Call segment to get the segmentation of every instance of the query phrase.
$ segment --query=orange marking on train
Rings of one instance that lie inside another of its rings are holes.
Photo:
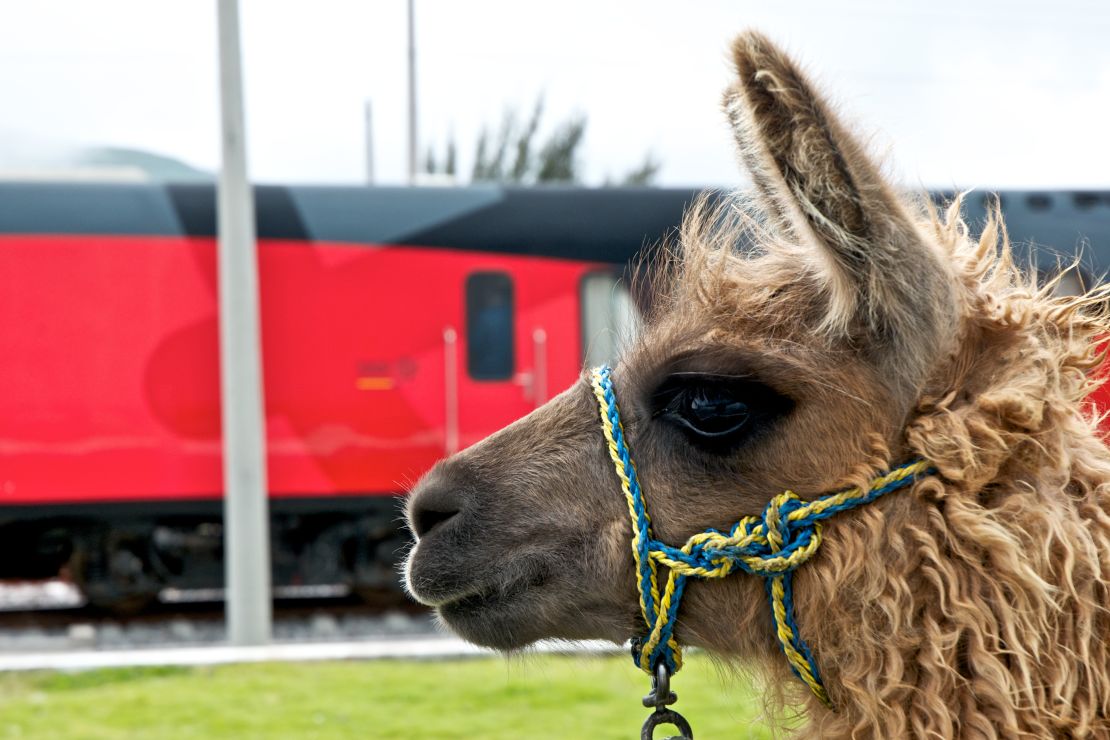
[[[393,388],[394,382],[391,377],[361,377],[356,380],[356,388],[363,391],[372,390],[388,390]]]

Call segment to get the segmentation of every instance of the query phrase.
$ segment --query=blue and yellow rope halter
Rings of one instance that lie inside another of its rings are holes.
[[[926,461],[913,462],[872,480],[867,490],[853,488],[805,502],[789,490],[772,498],[760,516],[745,516],[726,533],[710,530],[691,536],[681,548],[675,548],[653,538],[651,521],[625,436],[608,366],[592,370],[592,388],[598,402],[604,436],[627,502],[633,528],[632,549],[636,567],[641,613],[649,631],[646,637],[633,641],[633,656],[639,667],[652,676],[661,660],[671,675],[681,667],[681,649],[672,633],[687,578],[723,578],[739,570],[765,578],[776,637],[793,671],[828,708],[832,706],[811,652],[800,634],[793,611],[792,572],[814,556],[822,542],[821,521],[838,513],[867,504],[885,494],[912,484],[918,476],[935,472]],[[660,564],[668,569],[665,584],[660,592],[658,570]]]

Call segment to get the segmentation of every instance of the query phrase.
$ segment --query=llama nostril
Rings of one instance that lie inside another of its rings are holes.
[[[428,535],[435,529],[447,523],[465,510],[469,498],[468,489],[460,474],[461,466],[450,461],[443,461],[435,466],[414,488],[408,501],[407,512],[410,529],[417,538],[422,538]]]
[[[413,512],[412,519],[412,526],[415,533],[418,538],[424,537],[435,528],[455,517],[459,513],[457,509],[448,511],[439,511],[427,508],[420,508]]]

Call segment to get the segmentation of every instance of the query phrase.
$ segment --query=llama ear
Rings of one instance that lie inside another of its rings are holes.
[[[832,319],[843,327],[869,328],[884,339],[903,332],[938,331],[938,326],[921,327],[929,317],[922,315],[921,300],[952,306],[950,279],[933,250],[924,240],[873,162],[817,94],[791,60],[762,35],[751,31],[741,34],[732,45],[738,80],[725,92],[725,108],[737,140],[742,161],[750,171],[762,206],[776,226],[801,242],[817,243],[831,265]]]
[[[743,160],[769,213],[782,221],[781,226],[810,233],[833,252],[838,262],[853,272],[870,260],[883,256],[866,254],[884,249],[867,247],[897,230],[899,239],[917,236],[879,172],[853,137],[847,132],[790,59],[761,34],[749,30],[735,40],[732,53],[739,80],[725,92],[725,105]]]

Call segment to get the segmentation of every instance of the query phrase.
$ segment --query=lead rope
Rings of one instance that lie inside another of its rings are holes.
[[[789,490],[772,498],[760,516],[744,516],[726,534],[713,529],[694,535],[679,549],[654,539],[650,518],[625,436],[608,365],[592,370],[592,388],[598,403],[604,437],[627,503],[633,530],[631,545],[636,568],[640,610],[649,634],[632,640],[632,658],[653,680],[653,689],[643,704],[657,708],[643,725],[642,740],[650,740],[658,724],[674,724],[687,740],[693,740],[692,732],[684,717],[667,707],[678,699],[669,687],[669,678],[682,667],[682,652],[672,633],[687,578],[722,578],[739,570],[765,578],[775,635],[794,673],[826,707],[834,708],[810,650],[800,635],[793,610],[792,572],[813,557],[822,542],[821,521],[841,512],[867,504],[887,493],[909,486],[920,476],[936,472],[927,461],[915,461],[873,479],[867,489],[853,488],[805,502]],[[659,588],[658,565],[669,569],[662,592]]]

